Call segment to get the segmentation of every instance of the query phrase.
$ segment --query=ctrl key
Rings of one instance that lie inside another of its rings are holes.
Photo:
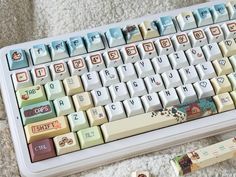
[[[43,160],[57,156],[56,155],[55,149],[54,147],[53,140],[51,139],[45,139],[37,141],[30,143],[29,145],[29,150],[31,157],[32,162],[35,162]]]

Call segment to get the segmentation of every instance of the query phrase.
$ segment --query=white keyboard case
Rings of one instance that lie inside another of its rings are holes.
[[[123,159],[126,159],[133,156],[159,150],[165,148],[175,145],[226,132],[236,129],[236,110],[230,111],[184,123],[153,131],[116,141],[90,148],[45,160],[33,163],[31,162],[20,114],[18,107],[14,89],[11,79],[11,75],[15,71],[9,71],[6,57],[6,53],[11,49],[20,48],[27,50],[34,44],[38,44],[43,43],[47,44],[51,41],[61,39],[66,40],[67,38],[79,35],[83,37],[87,32],[98,31],[103,34],[109,27],[122,27],[128,24],[140,23],[146,19],[151,20],[158,19],[158,17],[168,15],[176,16],[184,10],[193,10],[199,7],[211,6],[214,4],[222,2],[224,3],[227,1],[221,0],[211,2],[175,10],[154,15],[145,16],[141,18],[135,19],[91,29],[55,37],[38,40],[6,47],[0,50],[0,56],[1,60],[0,65],[0,69],[1,89],[10,128],[20,172],[22,176],[38,177],[49,176],[62,176],[86,170]],[[29,62],[30,67],[27,69],[32,69],[32,61]],[[106,49],[107,47],[107,43],[104,38]],[[64,59],[66,62],[68,59]]]

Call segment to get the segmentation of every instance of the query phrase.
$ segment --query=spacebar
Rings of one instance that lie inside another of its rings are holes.
[[[167,108],[160,110],[142,114],[131,117],[118,120],[113,122],[109,122],[102,125],[101,128],[104,136],[105,142],[108,142],[138,134],[161,128],[172,125],[191,120],[199,118],[204,116],[208,116],[217,113],[216,107],[212,98],[205,98],[192,103],[184,104]]]

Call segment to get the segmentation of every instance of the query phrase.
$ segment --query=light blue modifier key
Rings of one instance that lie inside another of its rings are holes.
[[[7,53],[7,57],[10,70],[20,69],[21,68],[28,67],[28,63],[25,51],[21,49],[14,49],[16,50],[11,50]]]
[[[74,56],[84,54],[87,52],[83,41],[82,37],[78,36],[79,37],[72,37],[67,40],[67,44],[69,53],[70,56]]]
[[[198,27],[199,27],[211,24],[213,23],[213,21],[209,8],[205,7],[201,8],[200,8],[195,11],[194,10],[194,15],[197,22]]]
[[[229,17],[228,12],[226,8],[225,4],[221,3],[223,4],[218,4],[214,5],[211,9],[211,14],[212,12],[213,19],[215,23],[229,20]]]
[[[117,27],[118,28],[111,28],[106,32],[106,36],[110,47],[114,47],[116,46],[123,45],[125,44],[125,40],[121,29]]]
[[[91,52],[104,49],[104,46],[100,33],[96,32],[89,32],[91,33],[86,33],[88,34],[84,37],[85,41],[85,42],[87,49],[88,52]]]
[[[51,58],[49,53],[48,48],[45,44],[37,44],[39,45],[34,45],[30,50],[32,58],[34,64],[39,64],[49,62],[51,61]]]
[[[57,60],[69,57],[66,47],[65,42],[61,40],[57,41],[53,41],[49,44],[49,48],[51,53],[52,60]]]
[[[160,19],[158,23],[157,23],[159,30],[159,31],[161,35],[167,35],[173,33],[177,32],[176,31],[176,30],[173,20],[171,16],[162,16],[164,17],[160,17]]]

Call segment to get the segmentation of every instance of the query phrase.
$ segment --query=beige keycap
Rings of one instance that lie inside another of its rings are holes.
[[[186,175],[186,174],[206,167],[226,160],[235,157],[236,153],[236,145],[235,136],[231,138],[221,142],[195,150],[182,155],[181,156],[179,155],[175,157],[170,161],[178,177],[179,176]],[[182,165],[184,161],[184,159],[191,159],[191,163],[185,163],[188,164],[185,168],[181,168]],[[187,169],[191,169],[192,170],[184,170]],[[190,168],[192,167],[196,167],[195,168]]]
[[[70,95],[68,96],[83,92],[84,91],[81,81],[80,77],[76,76],[70,76],[72,77],[65,78],[63,81],[64,87],[67,95]]]
[[[131,177],[151,177],[149,171],[139,170],[132,172]]]
[[[236,44],[234,40],[235,39],[226,39],[228,40],[221,41],[219,44],[220,47],[222,52],[223,56],[228,57],[236,54]]]
[[[213,97],[213,99],[215,102],[218,112],[222,112],[234,109],[235,107],[234,108],[234,103],[229,93],[224,93],[217,95]]]
[[[218,76],[228,74],[233,72],[233,69],[229,60],[226,56],[225,58],[215,60],[212,62],[216,72]]]
[[[175,116],[162,115],[158,114],[156,116],[154,112],[148,112],[150,113],[140,114],[132,117],[126,118],[111,122],[106,123],[101,126],[101,127],[104,137],[105,142],[109,142],[114,140],[119,139],[130,136],[145,132],[156,129],[164,127],[178,123],[178,121]]]
[[[236,70],[236,55],[232,55],[234,56],[229,57],[229,59],[234,70],[235,72]]]
[[[230,93],[231,97],[234,102],[235,106],[236,104],[236,90],[235,90],[231,92]]]
[[[231,84],[232,88],[232,90],[236,90],[236,72],[233,72],[228,75],[227,76]]]
[[[231,91],[232,89],[230,82],[227,77],[226,75],[221,75],[223,76],[216,77],[212,79],[211,78],[211,82],[216,94],[218,94]]]
[[[236,148],[235,137],[234,137],[227,140],[205,147],[195,151],[197,155],[198,153],[199,155],[199,159],[193,158],[192,162],[201,168],[217,163],[221,162],[227,159],[229,159],[235,157]],[[194,154],[190,152],[191,153],[188,153],[189,156],[192,160],[191,156],[195,155]]]
[[[145,21],[143,22],[139,25],[139,27],[141,32],[144,39],[148,39],[160,36],[160,35],[156,26],[156,25],[154,21]]]
[[[108,122],[107,117],[105,113],[105,111],[103,107],[101,106],[97,106],[99,107],[94,107],[87,110],[87,113],[90,124],[92,126],[100,125],[104,123]]]
[[[72,97],[74,102],[75,107],[77,112],[80,111],[88,110],[89,108],[93,107],[93,102],[91,96],[92,95],[88,92],[85,92],[77,94]]]
[[[80,149],[78,139],[76,133],[71,132],[69,133],[68,133],[54,137],[53,139],[56,149],[57,155],[60,155],[68,153],[79,150]]]
[[[42,139],[55,137],[56,136],[70,132],[70,129],[68,124],[67,119],[65,116],[61,116],[59,117],[58,117],[42,121],[34,123],[29,124],[24,127],[26,135],[27,141],[29,143]]]

